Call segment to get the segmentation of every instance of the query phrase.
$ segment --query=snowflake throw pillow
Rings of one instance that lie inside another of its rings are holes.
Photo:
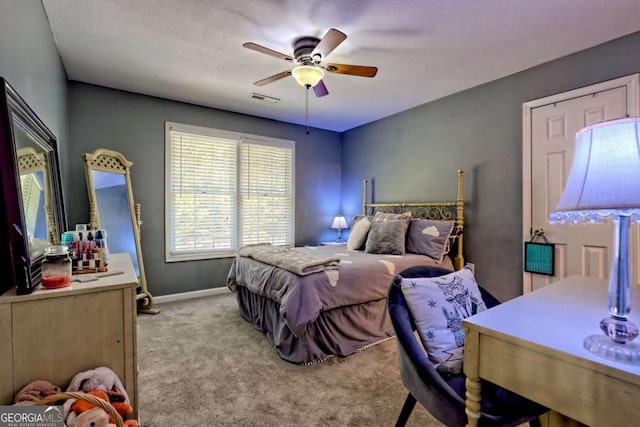
[[[465,335],[462,326],[462,320],[474,314],[487,310],[472,271],[466,267],[461,270],[442,276],[429,278],[402,278],[400,285],[408,305],[412,313],[421,340],[431,360],[437,363],[436,367],[439,371],[458,373],[462,371]]]

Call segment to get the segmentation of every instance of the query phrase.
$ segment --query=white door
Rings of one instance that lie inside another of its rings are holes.
[[[581,225],[551,225],[548,219],[562,193],[569,175],[573,158],[576,132],[589,125],[602,121],[615,119],[637,114],[637,96],[631,93],[637,86],[615,84],[605,88],[599,87],[583,88],[580,93],[573,92],[551,98],[552,102],[541,100],[526,111],[529,122],[524,126],[529,136],[525,135],[525,171],[528,175],[528,189],[525,181],[524,206],[531,211],[524,213],[524,240],[529,240],[531,231],[542,227],[549,242],[555,244],[555,276],[524,273],[524,293],[570,275],[580,275],[608,279],[611,259],[611,248],[613,237],[613,227],[612,223]],[[632,269],[633,280],[638,281],[637,256],[632,256],[635,265]],[[633,230],[631,238],[634,254],[636,254],[637,230]],[[531,140],[526,148],[527,137]]]

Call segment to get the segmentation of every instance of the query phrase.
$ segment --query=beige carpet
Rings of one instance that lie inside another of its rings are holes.
[[[394,426],[407,392],[399,379],[395,338],[346,358],[333,358],[323,363],[309,366],[295,365],[280,359],[267,340],[239,315],[234,294],[162,304],[161,313],[155,316],[138,315],[138,360],[139,368],[138,389],[139,415],[143,427],[201,426]],[[417,405],[409,420],[408,426],[441,427],[421,405]]]

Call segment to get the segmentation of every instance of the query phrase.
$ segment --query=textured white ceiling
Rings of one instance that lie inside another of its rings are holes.
[[[329,28],[338,28],[349,37],[322,62],[377,66],[380,70],[374,79],[329,73],[324,80],[330,94],[319,99],[310,93],[309,122],[311,126],[337,131],[343,131],[448,95],[640,30],[640,0],[231,0],[42,0],[69,79],[149,95],[304,125],[305,90],[288,77],[263,87],[254,87],[253,82],[294,67],[287,62],[243,48],[243,42],[253,42],[292,56],[292,41],[303,35],[322,37]],[[255,101],[249,97],[254,92],[281,99],[275,104]]]

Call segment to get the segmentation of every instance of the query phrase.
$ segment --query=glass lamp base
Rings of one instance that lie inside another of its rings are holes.
[[[640,365],[640,345],[636,343],[630,342],[624,343],[626,344],[617,343],[607,336],[603,335],[593,335],[586,337],[583,344],[585,349],[594,354],[609,360],[631,365]]]
[[[637,327],[634,323],[629,321],[624,317],[612,315],[612,316],[603,319],[600,324],[601,331],[617,343],[624,344],[633,340],[638,337],[639,331]]]

